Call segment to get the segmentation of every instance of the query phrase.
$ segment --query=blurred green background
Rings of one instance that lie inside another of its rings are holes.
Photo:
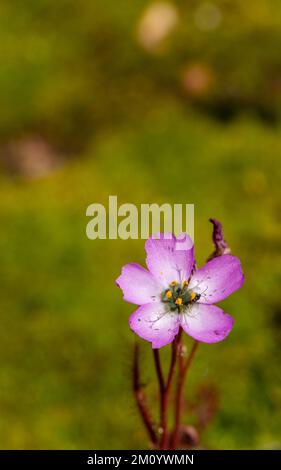
[[[1,215],[0,260],[0,447],[14,449],[74,448],[119,449],[146,448],[148,444],[133,402],[130,373],[134,335],[129,330],[127,320],[134,307],[123,302],[121,293],[114,283],[122,265],[131,261],[144,263],[144,241],[87,240],[85,208],[94,201],[107,205],[109,194],[117,195],[120,203],[194,203],[196,256],[200,265],[212,251],[210,217],[217,217],[223,224],[226,238],[235,254],[241,258],[246,277],[245,287],[221,304],[236,318],[236,325],[227,341],[213,345],[201,345],[186,387],[185,423],[206,423],[201,438],[201,446],[214,449],[281,448],[280,371],[281,310],[280,305],[280,219],[281,5],[278,0],[257,0],[251,3],[240,0],[176,0],[172,2],[90,0],[3,0],[0,10],[0,211]],[[151,362],[150,344],[141,341],[143,377],[155,414],[157,410],[155,378]],[[207,411],[196,403],[204,395]],[[168,347],[162,351],[166,360],[169,351]]]

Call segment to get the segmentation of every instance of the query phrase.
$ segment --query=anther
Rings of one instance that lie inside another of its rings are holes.
[[[172,294],[173,296],[172,291],[168,290],[166,293],[166,297],[169,299],[172,298]]]
[[[196,299],[197,295],[195,292],[192,292],[191,295],[190,299],[192,300],[190,301],[194,301]]]

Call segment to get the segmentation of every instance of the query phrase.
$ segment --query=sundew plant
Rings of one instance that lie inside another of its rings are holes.
[[[213,239],[215,250],[203,267],[198,267],[195,259],[193,242],[186,233],[178,237],[172,234],[164,233],[153,236],[147,240],[145,245],[147,269],[133,262],[124,266],[116,282],[123,292],[125,301],[139,306],[129,318],[130,328],[141,338],[151,343],[159,385],[160,403],[160,416],[159,425],[153,424],[141,384],[138,351],[138,345],[135,346],[133,371],[133,386],[138,407],[144,424],[147,430],[151,444],[157,449],[176,449],[182,446],[183,435],[182,416],[185,378],[200,342],[211,344],[224,340],[232,330],[234,323],[234,318],[215,304],[243,286],[244,276],[239,259],[231,254],[228,246],[223,237],[221,224],[216,219],[209,219],[213,224]],[[160,356],[160,348],[170,344],[172,349],[169,371],[166,380],[163,374]],[[185,350],[183,333],[189,335],[194,341],[189,354],[185,355]],[[171,403],[174,407],[174,425],[172,430],[168,429],[168,410]],[[173,382],[176,378],[175,392],[172,399]],[[192,436],[188,437],[192,445]]]

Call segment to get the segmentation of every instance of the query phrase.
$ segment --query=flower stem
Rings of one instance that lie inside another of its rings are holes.
[[[181,416],[183,405],[183,394],[184,386],[186,375],[191,366],[193,360],[199,344],[199,342],[195,340],[188,356],[185,362],[182,352],[182,347],[184,346],[180,342],[179,349],[180,347],[179,360],[179,369],[178,380],[175,398],[175,419],[174,430],[172,435],[171,448],[175,450],[178,446],[179,433]]]
[[[155,366],[158,380],[159,386],[160,395],[162,395],[164,391],[165,386],[164,381],[163,375],[160,358],[159,349],[154,349],[153,351]]]
[[[143,389],[140,382],[139,361],[139,348],[137,343],[135,343],[134,351],[133,366],[133,389],[138,408],[143,422],[149,436],[150,440],[155,447],[158,442],[158,438],[153,425],[151,417],[150,412],[147,406]]]
[[[181,334],[181,329],[172,344],[172,350],[170,366],[167,379],[166,386],[163,381],[161,385],[159,380],[160,398],[160,426],[162,434],[159,446],[160,450],[168,449],[168,443],[169,439],[168,430],[168,424],[167,419],[170,391],[172,381],[175,369],[178,352],[178,345],[180,340]]]

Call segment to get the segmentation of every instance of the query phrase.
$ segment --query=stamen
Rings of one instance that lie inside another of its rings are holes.
[[[171,286],[173,287],[177,285],[178,283],[178,282],[174,280],[174,281],[171,282],[170,285]]]
[[[175,301],[175,304],[178,305],[182,305],[183,302],[181,298],[177,298]]]
[[[189,282],[188,280],[184,280],[183,283],[183,287],[184,287],[188,286]]]
[[[191,301],[195,300],[195,299],[197,295],[195,292],[192,292],[190,296]]]
[[[171,290],[169,290],[166,292],[166,296],[168,299],[172,298],[173,294]]]

